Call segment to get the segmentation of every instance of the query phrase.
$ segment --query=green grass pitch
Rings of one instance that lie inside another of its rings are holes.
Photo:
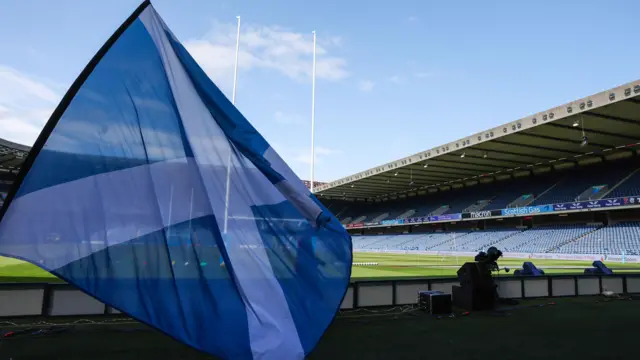
[[[409,277],[438,277],[455,276],[457,271],[462,264],[468,261],[473,261],[472,257],[454,256],[446,257],[430,255],[386,254],[380,253],[354,253],[354,263],[378,263],[373,266],[367,266],[353,265],[352,279],[404,278]],[[591,267],[592,262],[586,261],[558,260],[541,260],[513,259],[501,258],[498,262],[501,268],[508,267],[512,271],[507,275],[513,275],[513,270],[521,268],[524,261],[531,261],[539,268],[543,269],[546,274],[582,274],[585,268]],[[640,272],[640,263],[604,263],[616,272]]]
[[[457,270],[464,262],[473,260],[469,257],[446,257],[429,255],[388,254],[378,253],[354,253],[354,263],[377,263],[377,265],[364,266],[358,265],[353,265],[352,279],[379,279],[427,277],[440,277],[455,276]],[[61,281],[47,272],[31,264],[18,260],[0,257],[0,282],[56,282]],[[544,269],[546,274],[582,274],[584,269],[591,266],[591,262],[585,261],[557,260],[532,260],[538,267]],[[640,263],[608,263],[607,265],[616,272],[640,272]],[[512,271],[521,267],[525,259],[500,259],[498,264],[502,267],[509,267]]]

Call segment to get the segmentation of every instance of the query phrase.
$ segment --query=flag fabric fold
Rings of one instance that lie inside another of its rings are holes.
[[[189,345],[224,359],[302,359],[313,349],[339,309],[350,279],[352,256],[351,239],[339,222],[309,191],[271,147],[211,81],[146,0],[102,48],[78,78],[52,116],[34,146],[0,213],[0,254],[25,260],[53,273],[92,296]]]

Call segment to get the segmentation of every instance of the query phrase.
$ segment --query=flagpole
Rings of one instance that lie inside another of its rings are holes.
[[[169,208],[168,215],[168,219],[166,227],[166,237],[168,242],[170,242],[170,238],[172,215],[173,194],[174,191],[173,184],[171,184],[170,191]]]
[[[312,77],[312,93],[311,116],[311,153],[310,186],[310,190],[312,193],[314,189],[315,157],[315,88],[316,66],[316,31],[313,31],[313,54]]]
[[[230,191],[230,180],[231,170],[232,156],[233,150],[231,142],[229,142],[229,152],[227,165],[226,184],[225,210],[224,221],[224,233],[227,234],[228,222],[228,214]],[[236,101],[238,69],[239,45],[240,39],[240,29],[241,23],[240,16],[236,16],[237,20],[237,31],[236,44],[235,55],[234,78],[232,94],[232,104],[235,105]]]
[[[240,16],[237,16],[237,32],[235,54],[234,78],[233,89],[232,98],[232,102],[235,106],[236,98],[237,85],[238,69],[238,57],[239,53],[240,31],[240,27],[241,23]]]
[[[191,245],[193,244],[192,239],[192,226],[191,226],[193,210],[193,202],[194,192],[194,188],[191,188],[190,206],[189,217],[189,230],[188,234],[189,238],[189,245]]]

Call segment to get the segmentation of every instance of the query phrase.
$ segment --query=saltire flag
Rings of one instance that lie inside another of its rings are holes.
[[[351,239],[336,218],[315,198],[263,138],[205,74],[146,0],[102,47],[73,84],[39,136],[0,212],[0,254],[27,261],[47,270],[99,300],[191,346],[223,359],[301,359],[311,352],[338,311],[349,282],[352,259]]]

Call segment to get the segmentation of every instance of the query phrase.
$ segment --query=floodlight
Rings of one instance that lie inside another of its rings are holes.
[[[582,137],[582,141],[580,145],[582,147],[586,146],[588,143],[588,139],[586,135]]]

